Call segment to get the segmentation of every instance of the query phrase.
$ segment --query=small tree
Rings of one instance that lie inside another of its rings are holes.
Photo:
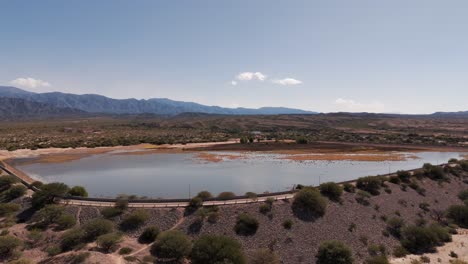
[[[75,217],[69,214],[62,214],[61,216],[57,218],[55,222],[57,225],[57,229],[59,230],[63,230],[68,229],[76,225],[76,221]]]
[[[121,225],[122,229],[126,230],[135,229],[142,225],[148,220],[150,216],[148,212],[147,211],[143,209],[139,209],[125,216],[124,217],[120,225]]]
[[[85,234],[85,239],[88,241],[93,241],[99,236],[109,233],[113,232],[114,228],[114,224],[110,221],[105,219],[101,219],[97,218],[98,219],[93,219],[83,225],[83,229]]]
[[[65,232],[61,237],[60,244],[60,249],[63,251],[67,251],[76,248],[80,247],[83,243],[83,241],[85,237],[85,233],[83,229],[79,228],[75,228]]]
[[[122,211],[126,210],[128,207],[128,197],[124,196],[119,196],[116,200],[114,207],[121,210]]]
[[[331,241],[326,241],[321,244],[319,248],[318,252],[316,256],[317,260],[317,264],[352,264],[353,262],[352,253],[350,249],[343,243],[339,241],[333,240],[329,240]]]
[[[65,196],[68,192],[69,188],[66,184],[62,183],[50,183],[48,184],[44,184],[39,191],[35,192],[32,196],[32,206],[36,208],[40,208],[46,205],[46,204],[50,204],[54,202],[54,198],[59,198]]]
[[[198,193],[197,196],[198,197],[202,199],[203,200],[205,200],[213,197],[211,193],[207,191],[202,191]]]
[[[21,185],[15,185],[11,187],[10,188],[10,189],[5,192],[4,196],[7,201],[10,201],[15,199],[21,197],[26,194],[27,189],[25,186]]]
[[[260,249],[255,251],[250,262],[252,264],[279,264],[281,263],[277,254],[271,250],[269,249]]]
[[[259,225],[258,220],[247,214],[243,213],[238,216],[235,227],[234,228],[235,232],[239,235],[251,235],[255,234],[258,228]]]
[[[156,226],[152,225],[154,226],[149,226],[143,231],[138,240],[140,243],[147,244],[151,243],[155,241],[160,232],[160,229]]]
[[[466,228],[468,227],[468,206],[464,205],[451,205],[447,210],[447,218],[451,219],[453,222],[461,227]]]
[[[84,187],[80,186],[75,186],[69,190],[69,194],[72,196],[84,197],[88,197],[88,193]]]
[[[299,144],[308,144],[308,140],[304,137],[299,137],[297,138],[296,139],[296,143]]]
[[[302,188],[295,196],[292,205],[293,210],[296,215],[302,217],[305,215],[306,218],[314,218],[323,216],[325,214],[327,203],[326,199],[321,196],[319,192],[312,188]]]
[[[410,182],[411,175],[410,172],[406,171],[399,170],[398,172],[397,170],[397,175],[399,179],[403,182],[408,183]]]
[[[218,196],[217,198],[221,200],[227,200],[235,198],[235,194],[231,192],[221,192]]]
[[[14,184],[18,182],[18,180],[16,177],[9,175],[3,175],[5,176],[0,176],[0,192],[5,190],[9,188]]]
[[[191,243],[189,239],[185,234],[180,231],[173,230],[169,230],[161,233],[158,237],[155,242],[151,247],[151,254],[158,257],[163,258],[180,260],[189,255],[191,250]]]
[[[22,244],[21,240],[20,240],[15,237],[8,235],[4,236],[0,236],[0,258],[2,258],[6,259],[12,256],[16,249],[18,249]]]
[[[356,187],[367,192],[368,192],[373,195],[378,195],[382,184],[382,179],[379,177],[371,176],[367,176],[369,177],[364,177],[358,178],[357,182],[356,183]]]
[[[115,233],[107,233],[109,234],[105,234],[98,237],[96,241],[97,245],[103,249],[104,251],[109,252],[115,250],[115,249],[122,240],[122,238],[121,234]]]
[[[329,182],[325,183],[322,183],[319,187],[321,194],[329,198],[330,200],[335,201],[339,201],[343,192],[343,188],[339,185],[333,182]]]
[[[191,256],[192,264],[216,264],[221,263],[242,264],[246,263],[245,257],[244,257],[240,243],[233,239],[225,236],[207,235],[203,235],[195,242],[192,251]]]
[[[47,205],[35,213],[33,217],[33,221],[40,227],[45,228],[54,223],[64,214],[64,207],[59,205]]]

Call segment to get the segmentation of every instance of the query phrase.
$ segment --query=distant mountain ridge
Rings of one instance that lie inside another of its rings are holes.
[[[191,102],[176,101],[162,98],[142,99],[113,99],[101,95],[91,94],[86,94],[80,95],[57,92],[37,93],[27,91],[14,87],[4,86],[0,86],[0,97],[12,98],[16,98],[49,105],[53,107],[65,109],[75,109],[90,113],[125,114],[143,114],[145,113],[163,115],[175,115],[183,113],[191,112],[213,114],[238,115],[264,115],[287,114],[316,114],[317,112],[281,107],[264,107],[256,109],[246,108],[228,108],[216,106],[208,106]]]
[[[460,111],[456,112],[436,112],[432,114],[432,116],[441,117],[448,117],[446,116],[455,117],[468,117],[468,111]]]
[[[26,100],[18,98],[14,98],[0,97],[0,118],[5,119],[37,118],[52,117],[75,116],[80,116],[86,113],[85,112],[77,109],[69,108],[60,108],[52,106],[51,105],[37,102],[33,102]]]

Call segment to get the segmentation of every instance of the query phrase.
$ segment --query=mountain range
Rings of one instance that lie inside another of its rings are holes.
[[[9,116],[22,115],[27,115],[28,110],[33,114],[39,114],[44,115],[61,113],[61,110],[64,114],[93,113],[118,114],[149,114],[166,115],[170,116],[190,112],[214,114],[235,115],[264,115],[287,114],[316,114],[316,112],[302,110],[282,107],[264,107],[256,109],[248,108],[228,108],[216,106],[209,106],[191,102],[176,101],[163,98],[141,99],[113,99],[101,95],[91,94],[85,94],[81,95],[57,92],[37,93],[31,92],[14,87],[6,86],[0,86],[0,96],[12,107],[9,112]],[[34,110],[35,107],[42,110],[37,113]],[[21,109],[21,105],[26,107]],[[5,113],[0,112],[0,116]]]

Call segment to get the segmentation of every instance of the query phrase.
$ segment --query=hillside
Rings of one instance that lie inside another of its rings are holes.
[[[86,112],[93,113],[124,114],[137,114],[148,113],[162,115],[175,115],[187,112],[191,112],[232,115],[244,115],[263,114],[267,115],[282,114],[313,114],[314,112],[281,107],[265,107],[256,109],[244,108],[227,108],[216,106],[208,106],[196,103],[178,101],[162,98],[143,99],[139,100],[135,99],[113,99],[101,95],[91,94],[78,95],[58,92],[40,93],[35,93],[26,91],[13,87],[0,86],[0,97],[20,98],[25,100],[47,104],[61,108],[75,108]]]

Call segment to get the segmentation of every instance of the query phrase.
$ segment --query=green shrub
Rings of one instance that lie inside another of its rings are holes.
[[[326,210],[327,205],[327,201],[321,195],[317,190],[310,188],[304,188],[295,194],[294,199],[292,205],[293,210],[296,215],[300,217],[313,218],[320,217],[324,215]]]
[[[159,227],[152,225],[154,226],[150,226],[146,227],[140,236],[138,240],[140,243],[147,244],[151,243],[155,241],[160,232],[160,231]]]
[[[404,221],[402,218],[396,217],[392,217],[386,221],[387,225],[387,229],[389,233],[393,235],[394,237],[399,238],[401,237],[401,230],[405,225]]]
[[[412,226],[408,226],[403,228],[401,233],[402,235],[401,244],[410,252],[415,254],[419,253],[423,253],[432,251],[435,247],[440,245],[450,239],[450,235],[447,230],[436,225],[432,225],[428,227],[422,226],[418,226],[414,225]]]
[[[59,230],[63,230],[68,229],[76,225],[76,222],[75,217],[69,214],[63,214],[57,218],[55,222],[57,225],[57,229]]]
[[[235,198],[235,194],[231,192],[221,192],[218,196],[217,198],[221,200],[227,200]]]
[[[388,261],[387,256],[374,256],[365,260],[364,264],[389,264],[390,262]]]
[[[55,245],[54,245],[47,247],[45,250],[45,251],[48,255],[49,256],[55,256],[61,253],[62,253],[62,251],[60,247]]]
[[[409,253],[404,247],[400,245],[400,246],[395,247],[393,251],[393,255],[397,258],[400,258],[405,256],[409,254]]]
[[[202,191],[198,193],[196,197],[201,198],[203,200],[205,200],[213,197],[211,193],[207,191]]]
[[[467,200],[468,198],[468,190],[463,190],[465,191],[461,191],[458,195],[458,198],[463,201]]]
[[[256,193],[252,192],[247,192],[246,191],[245,196],[251,199],[256,199],[258,198]]]
[[[308,144],[308,140],[304,137],[299,137],[297,138],[296,139],[296,143],[299,144]]]
[[[355,186],[349,183],[345,183],[343,186],[344,191],[348,192],[349,193],[355,193]]]
[[[70,260],[70,264],[81,264],[85,262],[90,256],[90,253],[88,252],[81,252],[83,253],[79,253],[74,255],[73,254]]]
[[[407,171],[403,171],[399,170],[401,171],[397,171],[397,176],[401,181],[402,182],[408,183],[409,182],[411,177],[411,173]]]
[[[326,183],[322,183],[319,187],[320,193],[328,198],[333,201],[339,201],[343,192],[343,188],[339,185],[333,182],[328,182]]]
[[[17,249],[22,246],[22,241],[17,238],[13,236],[7,235],[5,236],[0,236],[0,256],[4,258],[8,258],[12,256]]]
[[[443,169],[442,168],[438,166],[434,166],[428,163],[427,163],[423,165],[424,174],[429,178],[435,180],[445,180],[446,178],[446,176]]]
[[[122,210],[115,207],[107,207],[101,210],[101,215],[105,218],[110,219],[118,216],[122,214],[123,212]]]
[[[40,188],[45,184],[40,181],[35,181],[31,184],[31,186],[36,188]]]
[[[367,177],[362,177],[357,179],[356,186],[357,188],[365,191],[373,195],[379,195],[380,193],[379,191],[383,183],[381,177],[369,176]]]
[[[288,219],[289,220],[285,220],[282,225],[283,225],[284,228],[289,230],[290,229],[291,229],[293,225],[293,221]]]
[[[122,247],[119,251],[119,255],[125,255],[130,254],[133,250],[132,248],[126,247]]]
[[[122,238],[121,234],[115,233],[106,233],[108,234],[99,235],[101,236],[97,237],[96,244],[105,251],[108,252],[113,251],[118,245],[122,240]]]
[[[72,249],[80,247],[83,243],[85,237],[85,233],[83,229],[79,228],[75,228],[65,232],[61,237],[60,244],[61,251],[65,251],[72,250]]]
[[[117,198],[114,207],[121,210],[122,211],[126,210],[128,207],[128,197],[124,196],[120,196],[118,197]]]
[[[3,175],[5,176],[0,176],[0,191],[2,191],[8,189],[14,184],[20,181],[15,177],[10,175]]]
[[[84,197],[88,197],[88,194],[85,188],[81,186],[75,186],[68,191],[69,195],[73,196]]]
[[[138,209],[131,213],[124,216],[122,221],[120,225],[122,229],[127,230],[135,229],[139,227],[145,223],[149,218],[150,216],[148,212],[146,210],[142,209]]]
[[[447,210],[447,214],[446,212],[447,218],[448,218],[461,227],[466,228],[468,228],[468,206],[466,205],[451,205]]]
[[[329,240],[331,241],[326,241],[320,244],[318,252],[316,256],[317,259],[316,264],[349,264],[353,263],[352,253],[349,247],[343,243],[339,241],[333,240]]]
[[[365,191],[359,190],[356,195],[355,199],[358,203],[363,205],[365,206],[369,206],[370,204],[369,200],[368,200],[371,196],[371,194]]]
[[[242,264],[246,263],[246,261],[242,251],[242,248],[240,243],[233,239],[225,236],[209,235],[202,235],[199,239],[195,241],[191,254],[192,264],[216,264],[221,263]]]
[[[25,186],[21,185],[15,185],[11,187],[9,187],[11,188],[4,193],[4,198],[8,201],[14,200],[15,199],[21,197],[26,194],[27,189]]]
[[[20,210],[20,208],[21,208],[19,204],[7,203],[0,203],[0,217],[4,217],[16,212]]]
[[[203,206],[203,199],[199,197],[194,197],[189,201],[188,205],[185,210],[186,214],[190,214],[194,212]]]
[[[239,235],[246,235],[246,236],[255,234],[258,228],[259,224],[257,220],[251,216],[247,214],[243,213],[244,214],[240,214],[237,218],[236,224],[234,228],[235,232]]]
[[[101,219],[97,218],[98,219],[93,219],[83,225],[83,229],[85,234],[85,239],[88,241],[93,241],[98,237],[105,234],[114,232],[114,226],[113,222],[110,221],[105,219]]]
[[[389,182],[393,183],[394,184],[399,184],[401,183],[401,179],[397,176],[392,176],[389,178]]]
[[[51,204],[52,205],[47,205],[35,213],[32,219],[35,222],[38,227],[45,228],[54,223],[64,214],[64,207],[59,205],[55,205]]]
[[[254,252],[252,257],[249,263],[254,264],[279,264],[281,263],[279,259],[279,258],[275,252],[269,249],[259,249]]]
[[[216,223],[218,221],[219,217],[219,213],[216,211],[212,211],[208,213],[207,217],[207,221],[210,223]]]
[[[68,192],[69,188],[66,184],[62,183],[48,183],[50,184],[46,184],[42,185],[41,189],[33,194],[31,202],[33,207],[36,208],[41,208],[46,205],[54,202],[54,198],[58,197],[62,197],[66,195]]]
[[[164,258],[180,260],[189,255],[190,254],[192,245],[189,239],[185,234],[180,231],[170,230],[161,233],[151,247],[151,254],[157,257]]]

